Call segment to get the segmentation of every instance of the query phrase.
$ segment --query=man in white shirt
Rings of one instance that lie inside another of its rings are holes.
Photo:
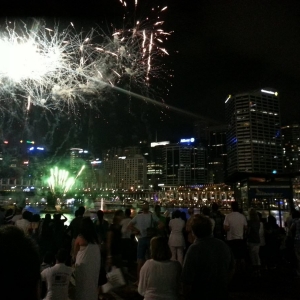
[[[224,225],[224,229],[227,233],[227,242],[233,253],[235,259],[239,261],[245,258],[246,253],[247,249],[246,248],[246,244],[244,240],[244,234],[247,229],[247,221],[245,216],[239,212],[238,202],[235,201],[231,203],[232,212],[225,216]]]
[[[69,253],[64,249],[60,249],[56,256],[56,264],[52,267],[50,267],[42,271],[41,275],[43,283],[46,283],[47,293],[43,300],[64,300],[68,299],[68,291],[69,283],[72,273],[72,268],[65,265],[66,260]]]
[[[28,211],[24,211],[22,215],[22,219],[17,220],[15,223],[16,226],[24,231],[25,234],[28,234],[29,232],[30,227],[31,229],[31,224],[30,220],[32,216],[32,213]]]
[[[156,215],[151,213],[149,210],[149,204],[145,203],[142,208],[143,212],[141,214],[137,214],[129,223],[128,228],[130,230],[136,235],[138,239],[137,254],[137,273],[139,278],[139,273],[141,268],[146,260],[146,255],[150,247],[150,239],[147,235],[147,228],[154,227],[162,227],[161,223]]]

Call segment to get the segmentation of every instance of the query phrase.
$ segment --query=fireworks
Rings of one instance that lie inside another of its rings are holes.
[[[72,187],[75,184],[76,180],[80,175],[85,167],[86,166],[82,166],[82,167],[75,178],[73,177],[69,177],[69,172],[65,170],[59,169],[57,168],[59,167],[51,168],[50,170],[51,177],[48,180],[49,187],[51,191],[54,195],[58,193],[67,193]]]
[[[126,80],[140,88],[148,87],[152,77],[158,77],[160,70],[157,60],[169,53],[162,45],[170,33],[160,29],[163,23],[162,19],[152,21],[146,20],[135,21],[135,26],[131,28],[125,28],[118,30],[113,28],[111,33],[107,34],[99,28],[93,29],[86,34],[77,33],[72,22],[69,27],[61,30],[58,25],[48,29],[44,21],[35,21],[29,30],[26,24],[18,25],[10,23],[6,24],[6,28],[0,33],[0,100],[6,107],[8,111],[15,105],[27,111],[31,109],[32,105],[39,106],[49,110],[57,110],[61,111],[68,110],[80,103],[92,105],[94,100],[102,99],[103,93],[108,87],[121,86]],[[160,7],[157,12],[164,13],[167,7]],[[124,1],[120,1],[124,7],[128,4]],[[137,0],[134,7],[138,5]]]

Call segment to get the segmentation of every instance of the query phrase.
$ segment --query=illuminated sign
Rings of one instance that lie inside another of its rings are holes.
[[[126,156],[121,156],[119,157],[117,158],[119,159],[126,159]]]
[[[34,144],[36,142],[32,141],[26,141],[27,144]]]
[[[44,148],[42,147],[37,147],[37,150],[42,150],[43,152]]]
[[[261,92],[274,95],[277,96],[278,94],[278,92],[269,91],[267,90],[261,89]]]
[[[156,147],[157,146],[170,144],[170,142],[168,141],[163,141],[161,142],[153,142],[151,143],[151,147]]]
[[[101,164],[102,162],[103,161],[95,160],[97,161],[92,161],[91,164]]]
[[[189,139],[182,139],[181,138],[180,143],[191,143],[195,142],[195,138],[191,138]]]

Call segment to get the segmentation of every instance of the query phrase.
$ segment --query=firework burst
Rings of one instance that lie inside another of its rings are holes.
[[[35,21],[29,30],[26,24],[18,25],[9,22],[0,34],[0,100],[7,111],[14,110],[16,106],[29,111],[32,105],[39,106],[49,110],[67,111],[73,108],[79,103],[93,105],[94,101],[103,98],[103,91],[110,87],[121,86],[123,82],[129,79],[131,84],[135,84],[141,89],[149,86],[152,77],[159,77],[160,68],[156,61],[169,53],[162,45],[170,33],[162,30],[163,21],[152,21],[146,20],[136,21],[134,27],[119,29],[114,28],[110,34],[105,33],[99,27],[91,30],[86,34],[82,32],[77,33],[73,24],[61,31],[58,25],[53,28],[48,28],[43,20]],[[163,13],[167,7],[158,8],[158,13]],[[125,1],[121,1],[123,6],[127,5]],[[134,7],[138,5],[137,0]]]

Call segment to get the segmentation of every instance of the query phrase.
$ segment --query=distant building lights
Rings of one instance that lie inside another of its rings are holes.
[[[272,172],[273,174],[277,174],[277,170],[273,170]]]
[[[34,150],[35,148],[34,147],[30,147],[29,150],[30,151]]]
[[[157,146],[170,144],[170,142],[168,141],[164,141],[160,142],[153,142],[149,145],[151,145],[151,147],[156,147]]]
[[[91,164],[101,164],[102,162],[103,161],[95,160],[97,161],[92,161]]]
[[[26,141],[27,144],[34,144],[36,142],[32,141]]]
[[[39,150],[43,151],[45,149],[42,147],[37,147],[37,150]]]
[[[231,95],[229,95],[227,99],[226,98],[225,103],[227,103],[231,97]]]
[[[84,153],[88,153],[89,152],[85,150]]]
[[[274,95],[277,96],[278,96],[278,92],[269,91],[267,90],[261,89],[261,92]]]

